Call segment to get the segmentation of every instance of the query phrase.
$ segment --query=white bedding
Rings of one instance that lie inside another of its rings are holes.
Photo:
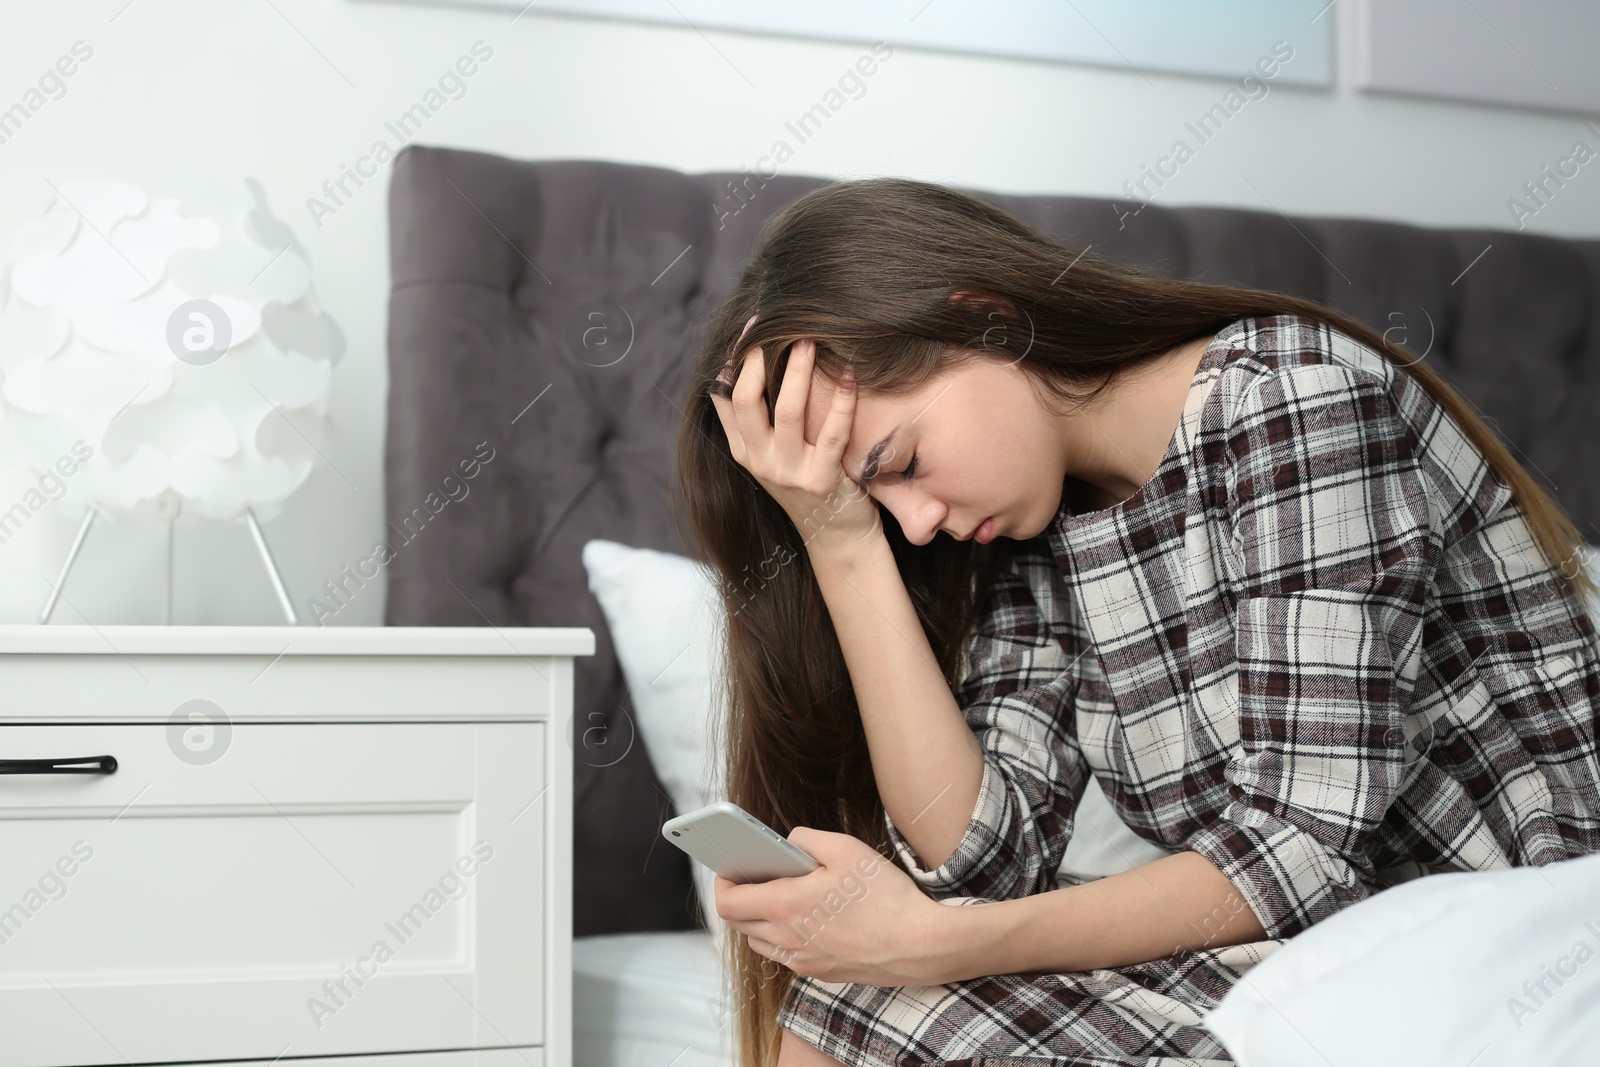
[[[719,959],[710,934],[703,931],[674,931],[587,936],[573,939],[573,1018],[575,1067],[732,1067],[733,1020],[722,981]]]
[[[1346,908],[1302,933],[1251,971],[1205,1019],[1241,1067],[1326,1067],[1329,1063],[1389,1067],[1434,1063],[1480,1067],[1568,1067],[1595,1062],[1600,1037],[1600,855],[1592,854],[1543,866],[1435,874],[1387,889]],[[576,1067],[732,1067],[732,1021],[713,938],[703,930],[595,936],[574,939],[574,1030]]]

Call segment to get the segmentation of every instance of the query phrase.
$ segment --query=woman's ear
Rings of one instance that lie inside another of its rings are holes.
[[[966,306],[982,314],[987,324],[978,339],[967,346],[1000,356],[1012,363],[1019,361],[1031,349],[1033,341],[1033,325],[1031,319],[1021,313],[1014,302],[1006,296],[982,289],[957,289],[949,298],[949,304]]]
[[[949,296],[949,303],[969,305],[979,310],[992,311],[1012,320],[1020,319],[1016,306],[1012,301],[1002,295],[981,289],[971,288],[957,290]]]

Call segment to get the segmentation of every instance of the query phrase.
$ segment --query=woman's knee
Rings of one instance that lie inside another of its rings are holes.
[[[839,1061],[818,1049],[786,1028],[780,1028],[781,1040],[777,1067],[847,1067]]]

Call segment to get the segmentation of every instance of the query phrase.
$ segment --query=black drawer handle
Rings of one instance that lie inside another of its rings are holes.
[[[110,755],[69,759],[0,759],[0,774],[109,774],[115,772],[118,766],[116,758]]]

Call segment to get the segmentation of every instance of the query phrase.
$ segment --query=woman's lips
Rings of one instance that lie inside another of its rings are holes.
[[[986,544],[993,540],[997,531],[997,523],[993,516],[989,516],[974,531],[972,538],[981,544]]]

